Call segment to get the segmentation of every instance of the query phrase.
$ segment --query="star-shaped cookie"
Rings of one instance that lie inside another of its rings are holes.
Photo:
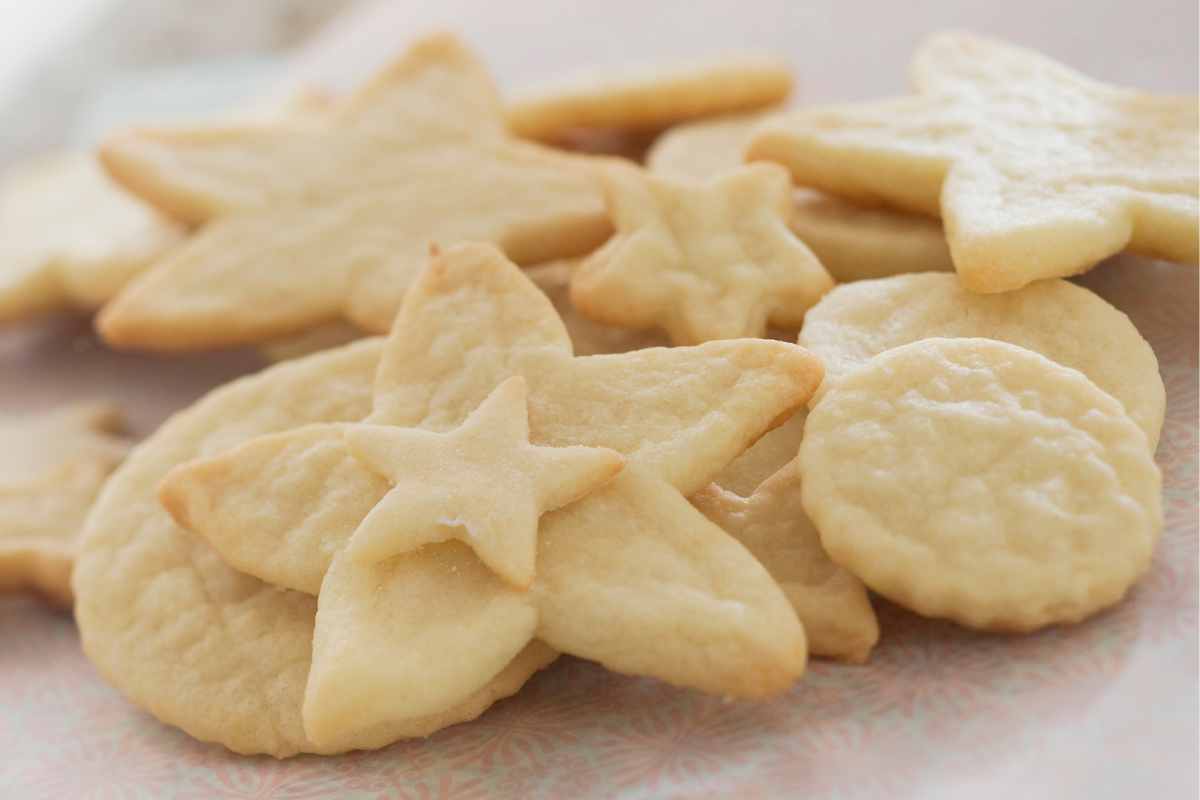
[[[769,323],[783,327],[799,327],[804,313],[834,283],[817,258],[787,228],[791,212],[791,188],[786,171],[767,165],[750,165],[700,183],[677,181],[650,175],[634,167],[612,165],[602,173],[607,201],[617,231],[612,240],[585,260],[572,279],[571,300],[581,311],[599,321],[637,329],[662,327],[676,345],[690,345],[712,340],[764,336]]]
[[[1041,279],[1075,274],[1124,249],[1154,257],[1196,263],[1198,248],[1199,117],[1196,97],[1160,96],[1101,84],[1030,51],[962,32],[932,36],[918,51],[911,71],[917,95],[878,102],[798,111],[765,124],[750,140],[747,157],[783,163],[800,183],[843,196],[942,217],[956,268],[966,287],[979,292],[1007,291]]]
[[[102,313],[99,330],[114,345],[163,350],[184,350],[260,342],[344,317],[366,331],[387,331],[407,287],[420,270],[430,243],[493,242],[521,264],[586,253],[602,242],[611,230],[589,160],[509,138],[496,89],[477,60],[451,35],[435,35],[417,42],[394,64],[331,111],[221,129],[134,132],[113,138],[102,147],[101,158],[111,173],[130,189],[179,219],[205,227],[122,292]]]
[[[109,474],[116,468],[128,450],[128,441],[116,434],[121,428],[121,416],[111,407],[99,405],[69,407],[34,415],[6,416],[0,420],[0,591],[31,588],[62,605],[70,606],[71,596],[69,581],[75,541],[85,517]]]
[[[611,668],[729,695],[759,696],[784,689],[800,674],[805,660],[804,633],[782,592],[749,552],[697,512],[686,500],[769,426],[801,405],[820,381],[820,364],[802,349],[782,342],[745,340],[606,356],[572,357],[568,337],[550,303],[524,275],[490,246],[462,245],[434,258],[406,299],[377,370],[371,425],[404,425],[439,431],[453,430],[505,379],[518,374],[528,383],[529,437],[536,445],[606,447],[623,454],[626,466],[613,481],[579,501],[541,517],[533,584],[524,591],[497,577],[460,541],[437,542],[369,566],[351,557],[345,545],[389,492],[389,483],[363,466],[346,445],[346,424],[313,425],[265,438],[178,468],[162,486],[163,497],[179,521],[206,539],[231,566],[276,585],[319,596],[303,716],[307,737],[323,750],[354,739],[364,730],[449,707],[486,684],[535,637],[560,650],[600,661]]]
[[[100,307],[183,235],[181,228],[119,188],[88,153],[58,153],[40,158],[8,171],[0,181],[0,322],[25,318],[45,312],[68,308],[90,310]]]
[[[483,564],[514,587],[529,588],[535,572],[537,520],[542,514],[572,502],[613,477],[623,466],[623,458],[612,450],[583,447],[540,447],[529,443],[525,380],[518,376],[503,382],[456,430],[446,433],[381,425],[351,426],[344,434],[348,451],[369,469],[386,478],[393,488],[367,515],[348,544],[347,553],[361,562],[373,563],[413,551],[426,544],[455,539],[471,547]]]

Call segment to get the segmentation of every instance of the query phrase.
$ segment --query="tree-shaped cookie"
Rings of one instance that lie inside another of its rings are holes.
[[[498,93],[480,64],[454,37],[438,34],[417,42],[395,63],[332,111],[222,129],[131,132],[108,141],[100,151],[105,166],[126,186],[179,219],[205,227],[128,288],[105,309],[99,324],[105,338],[116,345],[173,350],[259,342],[343,317],[369,331],[387,331],[408,285],[420,270],[429,245],[471,240],[493,242],[523,264],[581,254],[603,241],[610,229],[588,161],[508,138]]]
[[[949,33],[933,36],[918,50],[913,66],[914,96],[869,103],[798,111],[767,123],[749,142],[747,156],[786,164],[798,182],[853,199],[942,216],[957,271],[968,288],[982,292],[1008,291],[1039,279],[1080,273],[1104,258],[1125,249],[1155,257],[1195,263],[1198,249],[1198,154],[1199,148],[1197,98],[1161,96],[1100,84],[1033,52],[969,34]]]
[[[791,233],[787,225],[792,211],[791,188],[785,171],[768,165],[752,165],[700,182],[680,181],[654,176],[633,167],[613,165],[602,174],[609,208],[617,234],[583,263],[572,278],[571,299],[581,311],[599,321],[632,328],[662,327],[677,346],[719,339],[764,336],[769,323],[784,327],[799,327],[805,311],[834,283],[813,253]]]
[[[560,650],[600,661],[611,668],[734,696],[758,696],[786,689],[804,667],[804,635],[793,611],[769,575],[744,548],[697,512],[686,500],[771,424],[803,403],[820,379],[820,365],[801,348],[775,341],[714,342],[697,348],[654,349],[612,356],[572,357],[566,333],[545,296],[491,247],[457,246],[431,262],[406,299],[378,367],[370,425],[405,426],[443,432],[456,430],[505,379],[518,374],[528,383],[529,440],[540,447],[607,447],[624,455],[625,467],[611,483],[540,520],[533,583],[525,590],[501,578],[460,541],[433,542],[381,562],[365,563],[352,555],[354,537],[392,490],[389,482],[364,466],[348,444],[352,424],[313,425],[261,438],[177,468],[163,484],[163,496],[176,518],[208,540],[228,563],[271,584],[319,595],[304,712],[306,734],[319,748],[335,747],[369,728],[452,705],[484,685],[535,637]]]

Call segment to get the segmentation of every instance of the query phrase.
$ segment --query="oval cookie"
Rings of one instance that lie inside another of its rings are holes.
[[[948,618],[974,628],[1025,631],[1051,624],[1078,621],[1119,601],[1148,567],[1162,525],[1161,476],[1146,447],[1144,436],[1118,403],[1079,372],[1013,345],[986,339],[928,339],[888,351],[840,381],[809,414],[800,453],[803,503],[829,556],[882,595],[923,615]]]
[[[1005,341],[1039,353],[1060,364],[1081,371],[1100,388],[1117,399],[1145,433],[1153,450],[1157,443],[1165,412],[1165,393],[1154,352],[1126,315],[1089,290],[1059,279],[1040,282],[1010,293],[982,295],[967,291],[953,274],[926,273],[894,277],[837,286],[807,313],[798,343],[820,356],[826,367],[825,379],[813,403],[846,374],[880,352],[929,337],[983,337]]]

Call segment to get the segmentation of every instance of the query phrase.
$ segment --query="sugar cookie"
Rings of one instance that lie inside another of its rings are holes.
[[[271,123],[176,131],[136,131],[112,137],[100,150],[105,166],[125,186],[179,219],[206,226],[130,285],[104,309],[98,324],[104,338],[115,346],[162,350],[184,350],[259,343],[343,318],[368,332],[389,329],[406,288],[423,266],[429,245],[473,241],[495,242],[522,264],[587,253],[604,241],[611,229],[592,171],[594,160],[514,140],[506,134],[499,96],[482,66],[455,37],[437,34],[418,41],[393,64],[327,114],[291,115]]]
[[[1080,373],[1023,348],[990,339],[927,339],[883,352],[838,382],[810,412],[800,450],[803,502],[830,557],[889,599],[925,615],[950,618],[973,628],[1026,631],[1057,623],[1076,622],[1119,601],[1148,567],[1162,525],[1161,478],[1142,433],[1117,402]]]
[[[678,346],[720,339],[765,336],[769,323],[783,327],[800,325],[805,311],[834,283],[813,253],[785,225],[790,211],[790,192],[786,172],[763,165],[743,167],[699,184],[655,177],[633,167],[614,165],[602,172],[607,200],[617,233],[603,248],[589,256],[572,277],[571,300],[582,312],[598,321],[638,329],[661,327]]]
[[[1196,98],[1162,96],[1100,84],[1032,51],[964,33],[943,33],[930,38],[917,50],[912,72],[917,95],[878,102],[801,110],[767,123],[752,136],[747,156],[788,165],[798,183],[852,199],[942,217],[955,267],[967,287],[976,292],[1006,292],[1040,279],[1075,275],[1123,249],[1154,257],[1194,263],[1198,260],[1200,119]]]

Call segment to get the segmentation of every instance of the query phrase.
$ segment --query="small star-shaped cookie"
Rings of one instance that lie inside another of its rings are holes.
[[[0,181],[0,322],[25,318],[39,313],[68,308],[93,310],[112,298],[125,284],[182,237],[181,228],[125,192],[109,178],[91,155],[82,153],[60,153],[42,157],[7,172]]]
[[[368,564],[419,549],[422,545],[456,539],[471,547],[484,565],[515,587],[527,588],[533,580],[538,518],[545,512],[570,503],[613,477],[621,468],[624,459],[611,449],[582,447],[541,447],[529,443],[525,380],[518,376],[503,382],[455,431],[441,433],[414,428],[366,424],[349,427],[344,434],[348,451],[371,470],[387,478],[393,489],[365,518],[346,547],[350,556]]]
[[[1196,97],[1159,96],[1101,84],[1030,51],[960,32],[934,36],[917,51],[912,73],[917,95],[872,103],[798,111],[765,124],[749,141],[747,157],[784,163],[800,183],[842,196],[942,217],[956,268],[966,287],[979,292],[1011,291],[1035,280],[1075,274],[1124,249],[1155,257],[1194,263],[1198,257],[1199,118]]]
[[[604,247],[586,259],[572,279],[571,299],[581,311],[599,321],[632,328],[662,327],[677,346],[721,339],[764,336],[769,323],[785,327],[799,327],[805,313],[834,283],[817,258],[787,228],[791,210],[791,188],[786,171],[767,165],[750,165],[700,183],[682,182],[650,175],[636,168],[614,165],[603,172],[606,195],[617,233]]]
[[[388,331],[407,287],[421,269],[430,243],[494,242],[516,261],[529,263],[584,254],[602,242],[611,230],[589,160],[508,137],[498,93],[481,65],[455,37],[437,34],[418,41],[395,63],[330,111],[220,129],[133,132],[112,138],[100,149],[104,165],[126,186],[176,218],[205,226],[133,283],[105,308],[98,323],[103,336],[114,345],[163,350],[182,350],[257,343],[343,318],[368,331]]]
[[[347,548],[392,488],[351,453],[346,434],[358,423],[325,423],[284,430],[175,467],[162,483],[160,497],[176,520],[204,538],[230,567],[280,587],[318,596],[302,716],[309,746],[325,751],[361,741],[365,732],[453,709],[483,687],[536,638],[559,650],[598,661],[613,669],[733,696],[760,696],[786,689],[803,670],[806,653],[802,628],[786,598],[752,555],[686,501],[774,421],[798,409],[820,382],[820,364],[799,347],[775,341],[744,340],[573,358],[565,329],[545,296],[492,246],[460,245],[434,257],[406,300],[379,360],[369,424],[453,431],[504,381],[517,374],[528,383],[529,439],[538,446],[611,448],[625,456],[625,466],[612,482],[539,520],[534,581],[525,589],[503,580],[460,541],[435,541],[382,562],[362,563]]]
[[[99,405],[70,407],[35,415],[12,416],[0,419],[0,591],[31,588],[62,605],[70,606],[71,594],[69,582],[75,539],[91,506],[110,473],[120,464],[128,449],[128,441],[114,434],[121,428],[121,416],[111,407]]]

